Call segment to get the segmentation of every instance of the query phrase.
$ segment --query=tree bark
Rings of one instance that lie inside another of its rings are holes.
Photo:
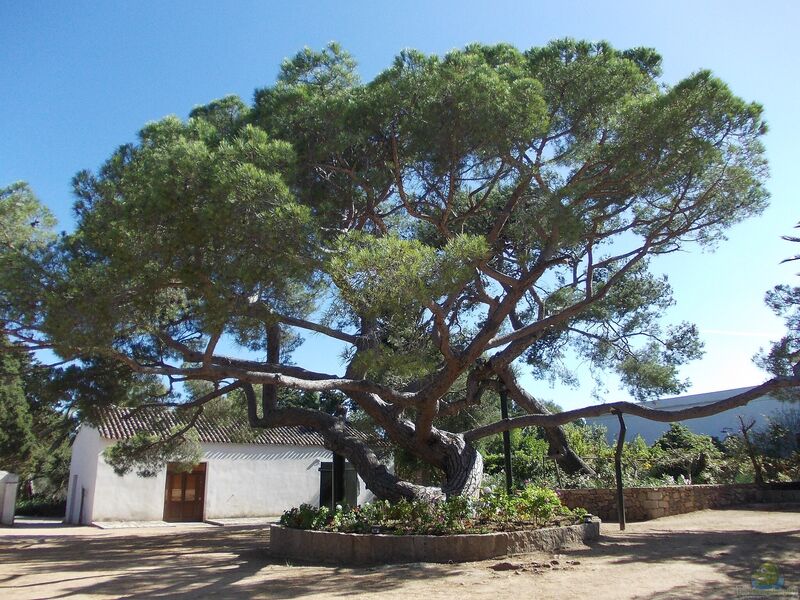
[[[464,440],[463,436],[446,432],[435,430],[437,435],[441,438],[445,457],[444,464],[445,480],[442,490],[446,497],[459,496],[478,497],[483,476],[483,460],[481,454],[469,443]]]
[[[343,426],[341,431],[336,428],[320,431],[326,443],[327,448],[345,457],[353,466],[364,482],[367,488],[379,498],[384,500],[397,501],[402,499],[411,500],[419,499],[432,500],[443,498],[443,491],[437,488],[417,485],[403,480],[392,473],[386,465],[382,463],[367,444],[346,433]]]
[[[368,488],[381,499],[395,500],[402,499],[433,500],[459,496],[478,497],[483,477],[483,459],[480,453],[460,435],[434,429],[431,440],[424,449],[403,443],[403,447],[416,456],[424,456],[426,461],[432,462],[444,472],[445,477],[441,488],[417,485],[402,480],[390,472],[375,456],[366,444],[349,443],[326,432],[321,432],[329,447],[337,446],[339,452],[346,456],[354,466]]]
[[[562,427],[554,427],[542,428],[549,443],[549,452],[550,456],[554,456],[559,466],[565,471],[570,474],[583,473],[593,476],[597,473],[578,455],[571,448]]]
[[[251,384],[242,382],[242,386],[247,402],[248,421],[252,427],[261,428],[288,426],[301,426],[308,427],[318,432],[323,438],[326,448],[345,457],[354,467],[366,485],[377,497],[391,501],[419,499],[433,500],[444,497],[444,492],[438,488],[421,486],[402,480],[394,474],[383,464],[363,438],[354,430],[348,427],[344,419],[315,410],[296,408],[271,408],[258,417],[256,394]]]

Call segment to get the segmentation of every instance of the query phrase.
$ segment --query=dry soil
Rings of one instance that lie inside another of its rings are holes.
[[[451,565],[437,564],[394,565],[357,569],[287,564],[268,556],[269,537],[263,527],[210,527],[106,530],[58,527],[0,529],[0,599],[33,598],[298,598],[379,597],[412,600],[491,598],[601,599],[646,598],[704,599],[750,597],[752,572],[767,560],[778,566],[784,578],[784,597],[800,598],[800,505],[782,507],[705,511],[631,524],[621,533],[615,523],[603,524],[601,539],[589,547],[574,548],[555,555],[527,555],[500,560]]]

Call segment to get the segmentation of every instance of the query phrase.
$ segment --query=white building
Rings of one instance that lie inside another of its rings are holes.
[[[740,431],[739,415],[748,424],[754,420],[758,429],[766,425],[768,417],[793,407],[798,407],[797,403],[785,402],[768,395],[751,401],[746,405],[707,417],[679,421],[693,432],[723,439],[728,435]],[[673,410],[684,409],[713,403],[752,389],[752,387],[734,389],[661,399],[640,403],[649,408],[664,410]],[[632,441],[640,434],[648,444],[652,444],[669,429],[669,423],[658,422],[627,414],[623,416],[626,424],[626,441]],[[601,425],[607,427],[607,438],[610,443],[617,439],[619,431],[619,422],[616,415],[604,415],[599,417],[585,419],[588,424]]]
[[[331,473],[332,453],[324,448],[321,435],[299,426],[252,431],[244,425],[218,426],[201,417],[195,426],[201,442],[202,458],[190,473],[180,472],[172,465],[167,466],[155,477],[141,477],[132,472],[119,477],[104,460],[103,451],[119,440],[129,438],[139,431],[163,432],[176,424],[174,413],[161,411],[132,413],[126,409],[111,408],[104,411],[97,427],[85,425],[81,427],[73,444],[66,512],[66,522],[86,524],[101,521],[200,521],[224,518],[273,516],[302,503],[319,506],[321,496],[326,504],[331,492]],[[345,496],[350,502],[365,503],[373,497],[348,463],[345,470]],[[242,444],[243,434],[250,433],[246,442]]]

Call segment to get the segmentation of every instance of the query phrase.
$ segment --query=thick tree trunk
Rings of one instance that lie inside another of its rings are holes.
[[[445,480],[442,490],[447,497],[464,495],[462,496],[475,497],[479,494],[483,476],[483,460],[481,454],[469,443],[465,442],[462,436],[448,433],[439,432],[447,441],[445,453]]]
[[[391,473],[386,465],[366,460],[363,451],[350,449],[350,451],[344,451],[344,455],[354,467],[368,489],[380,499],[385,500],[396,501],[404,499],[409,500],[426,500],[430,501],[444,498],[444,493],[440,488],[417,485],[403,480]]]
[[[475,497],[479,494],[483,476],[483,459],[479,452],[459,435],[446,432],[434,431],[434,440],[425,453],[429,457],[431,452],[440,455],[441,461],[438,466],[443,469],[445,476],[444,482],[441,488],[416,485],[403,480],[391,473],[385,465],[381,464],[368,447],[357,444],[343,444],[337,452],[344,454],[353,465],[365,483],[368,489],[381,499],[396,500],[402,499],[415,500],[427,500],[442,499],[461,495]]]
[[[261,418],[257,413],[257,403],[252,385],[246,383],[243,387],[247,401],[249,423],[253,427],[302,426],[311,427],[323,437],[326,448],[343,456],[352,464],[370,491],[380,498],[394,501],[402,499],[421,499],[430,500],[459,495],[478,496],[483,475],[483,459],[471,443],[465,441],[463,435],[432,429],[426,441],[417,437],[413,426],[409,421],[373,407],[375,415],[393,443],[405,449],[426,462],[442,470],[446,477],[441,488],[421,486],[403,480],[391,472],[379,459],[362,436],[347,426],[344,418],[326,414],[320,411],[297,408],[278,408],[263,402]],[[368,398],[362,398],[365,405]]]
[[[342,455],[351,463],[369,490],[380,499],[395,501],[403,499],[410,500],[420,499],[431,500],[439,499],[444,497],[443,491],[438,488],[418,485],[403,480],[390,471],[388,467],[382,463],[366,443],[342,431],[320,431],[323,436],[329,449]]]
[[[343,455],[351,462],[369,490],[379,498],[394,501],[402,499],[413,500],[434,500],[463,495],[475,498],[479,493],[483,475],[483,459],[479,452],[460,435],[438,430],[433,430],[431,442],[427,444],[423,452],[414,452],[414,447],[406,448],[416,455],[424,455],[426,460],[437,458],[436,465],[444,471],[445,479],[441,488],[417,485],[401,479],[390,471],[388,467],[380,461],[367,444],[337,427],[326,431],[321,431],[327,446],[332,450]]]

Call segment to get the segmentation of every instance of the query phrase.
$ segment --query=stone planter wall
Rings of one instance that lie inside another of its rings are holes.
[[[277,558],[313,563],[348,565],[362,565],[417,562],[462,562],[482,560],[539,551],[548,552],[599,538],[600,520],[594,519],[591,523],[526,531],[479,534],[448,535],[444,536],[422,535],[351,534],[292,529],[277,525],[270,526],[270,554]]]
[[[792,502],[800,502],[800,490],[761,488],[754,484],[740,484],[736,485],[705,485],[671,486],[652,488],[624,488],[626,521],[640,521],[712,508],[720,508],[744,504]],[[563,503],[570,508],[582,507],[605,521],[617,521],[616,489],[564,489],[557,492]]]

